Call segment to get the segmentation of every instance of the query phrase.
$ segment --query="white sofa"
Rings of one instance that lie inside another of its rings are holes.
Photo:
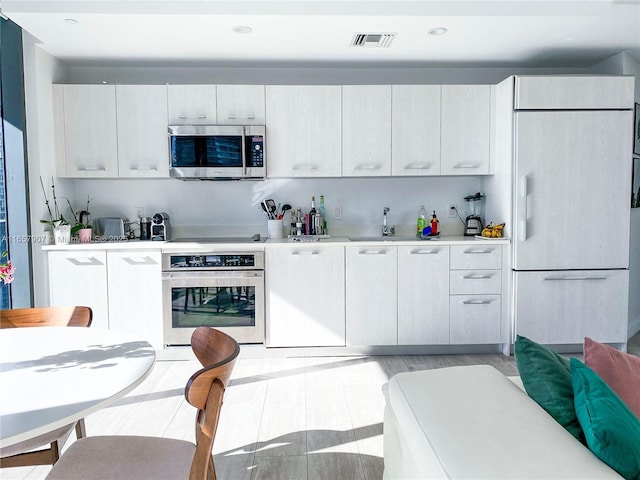
[[[446,368],[396,374],[385,387],[386,405],[384,416],[384,479],[536,479],[621,479],[617,473],[601,461],[550,416],[517,385],[519,377],[514,382],[491,366],[478,365]]]

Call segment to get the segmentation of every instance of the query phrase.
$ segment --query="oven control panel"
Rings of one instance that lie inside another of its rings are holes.
[[[180,253],[168,253],[163,255],[163,270],[167,271],[204,270],[263,270],[263,252],[245,252],[243,253],[190,253],[186,254]]]

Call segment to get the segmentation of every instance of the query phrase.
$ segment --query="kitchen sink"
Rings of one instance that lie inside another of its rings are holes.
[[[420,239],[415,236],[404,236],[400,235],[398,236],[381,236],[359,237],[349,237],[348,240],[356,242],[386,242],[409,241],[415,241]]]

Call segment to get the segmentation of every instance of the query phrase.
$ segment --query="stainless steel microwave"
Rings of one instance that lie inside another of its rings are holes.
[[[182,125],[168,127],[170,159],[170,177],[186,180],[191,179],[213,180],[234,179],[265,179],[266,172],[265,126],[247,126]]]

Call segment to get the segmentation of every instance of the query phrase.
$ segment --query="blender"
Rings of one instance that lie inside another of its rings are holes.
[[[475,193],[477,194],[465,196],[464,199],[467,204],[466,210],[469,214],[466,218],[465,223],[464,236],[471,236],[480,235],[483,227],[482,220],[484,201],[485,196],[479,192]]]

